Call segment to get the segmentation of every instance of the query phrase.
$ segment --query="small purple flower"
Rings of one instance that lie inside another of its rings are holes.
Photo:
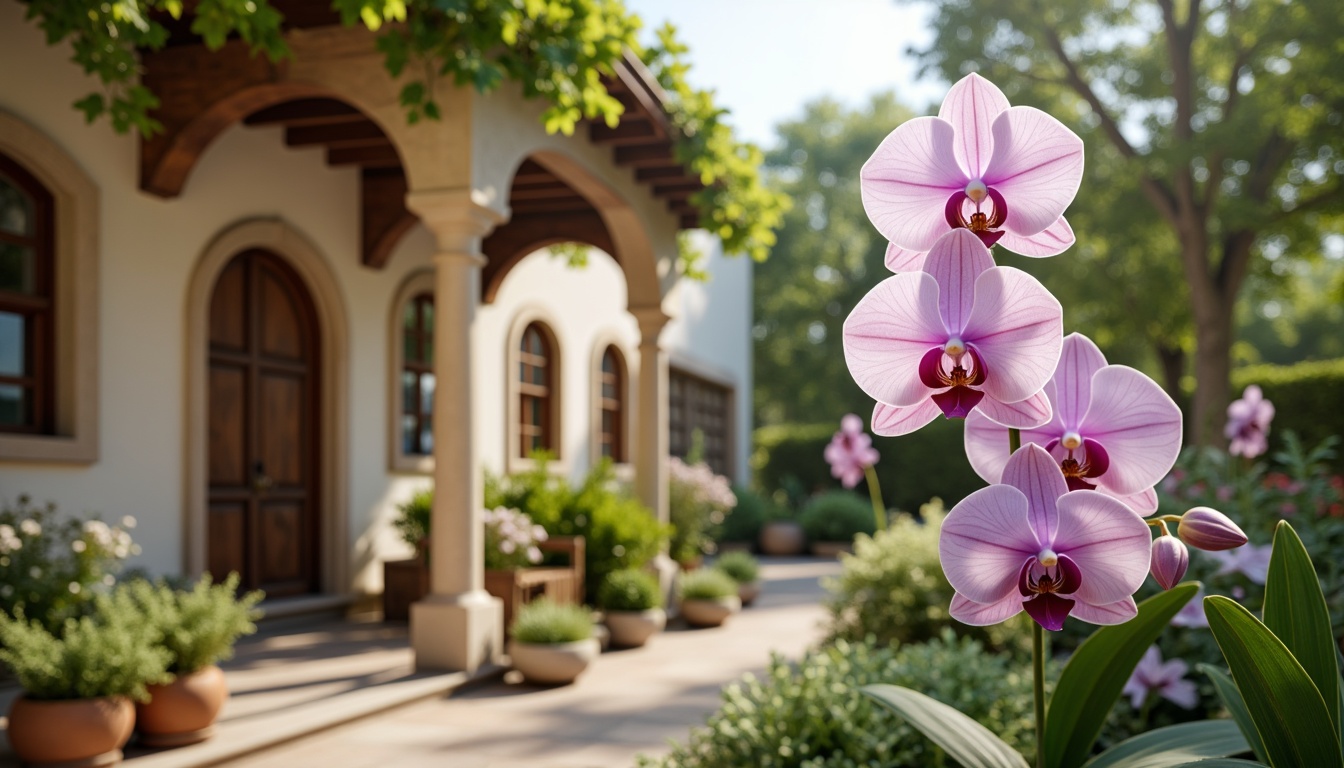
[[[1175,659],[1164,663],[1159,649],[1154,645],[1147,650],[1124,687],[1122,693],[1129,696],[1134,709],[1141,709],[1151,693],[1155,693],[1185,709],[1193,709],[1198,703],[1198,692],[1194,682],[1184,679],[1189,667],[1185,660]]]
[[[1185,544],[1175,537],[1164,534],[1154,539],[1152,545],[1150,570],[1154,578],[1162,588],[1168,590],[1178,584],[1187,571],[1189,563],[1189,552]]]
[[[866,468],[874,465],[879,459],[879,452],[872,447],[871,438],[863,429],[863,420],[855,414],[848,414],[842,418],[840,431],[836,432],[831,441],[824,450],[824,457],[831,467],[832,475],[840,480],[845,488],[854,488],[864,476]]]
[[[1257,545],[1249,544],[1239,548],[1227,551],[1217,551],[1208,553],[1221,564],[1217,575],[1241,574],[1254,583],[1262,585],[1266,583],[1272,551],[1272,545]]]
[[[1173,618],[1171,622],[1172,626],[1187,628],[1207,628],[1209,624],[1203,606],[1204,590],[1201,585],[1192,599],[1183,606]]]
[[[1253,458],[1267,452],[1267,436],[1275,411],[1273,404],[1264,398],[1260,386],[1250,385],[1244,390],[1242,398],[1234,401],[1228,406],[1225,434],[1230,441],[1229,454]]]
[[[1040,445],[1026,444],[1009,459],[1001,484],[974,491],[947,514],[940,536],[940,556],[945,573],[956,592],[950,608],[951,616],[967,624],[981,626],[1002,622],[1024,610],[1044,628],[1057,632],[1068,615],[1093,624],[1119,624],[1137,614],[1133,595],[1149,573],[1151,538],[1146,521],[1118,500],[1094,491],[1068,491],[1064,475],[1055,461]]]

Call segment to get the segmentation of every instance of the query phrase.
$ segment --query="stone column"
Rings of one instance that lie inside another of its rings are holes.
[[[661,331],[670,318],[658,307],[631,310],[638,322],[641,334],[635,457],[635,484],[637,493],[642,502],[652,510],[660,522],[669,523],[666,464],[668,453],[668,366],[666,354],[658,342]]]
[[[501,221],[497,213],[473,202],[466,190],[432,190],[411,192],[406,199],[408,209],[417,214],[436,237],[435,273],[434,365],[435,383],[433,422],[434,496],[430,530],[430,595],[410,608],[410,636],[418,669],[473,670],[495,659],[503,650],[502,603],[484,591],[482,472],[475,440],[478,428],[473,398],[477,368],[473,355],[474,318],[480,295],[481,268],[487,261],[480,251],[481,239]]]

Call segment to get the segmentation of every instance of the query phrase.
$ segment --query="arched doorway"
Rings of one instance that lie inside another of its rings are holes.
[[[261,588],[272,598],[310,593],[320,589],[320,466],[318,451],[321,439],[320,330],[311,295],[299,276],[279,256],[262,249],[248,249],[233,257],[219,274],[211,293],[208,324],[206,569],[218,579],[237,570],[245,588]]]

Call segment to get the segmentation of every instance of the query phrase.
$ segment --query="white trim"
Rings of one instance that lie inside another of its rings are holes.
[[[432,269],[415,271],[406,278],[396,292],[390,311],[388,343],[389,356],[387,429],[388,433],[388,459],[390,472],[424,475],[432,474],[434,467],[434,455],[417,455],[404,453],[402,449],[401,419],[403,402],[401,375],[404,362],[403,319],[406,304],[420,294],[428,294],[433,298],[435,291],[435,275]]]
[[[563,396],[564,352],[557,329],[559,324],[554,316],[541,305],[526,305],[519,309],[510,324],[506,339],[504,382],[506,391],[505,424],[505,455],[503,464],[506,474],[525,472],[535,467],[535,461],[520,456],[519,429],[519,391],[518,384],[519,348],[524,332],[532,323],[541,324],[552,346],[552,360],[547,362],[551,370],[550,414],[553,439],[551,450],[555,457],[550,463],[551,471],[558,474],[568,473],[570,458],[564,448]]]

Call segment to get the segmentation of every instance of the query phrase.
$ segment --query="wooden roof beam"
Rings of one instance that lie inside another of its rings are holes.
[[[401,168],[401,160],[392,144],[388,141],[381,144],[372,144],[360,147],[328,147],[327,152],[327,164],[333,166],[357,165],[367,168]]]
[[[244,118],[244,124],[254,126],[284,125],[288,127],[306,125],[326,125],[363,122],[368,119],[358,110],[334,99],[299,99],[262,109]]]
[[[286,129],[285,145],[293,147],[324,144],[330,147],[351,147],[372,146],[389,143],[387,137],[375,123],[366,119],[360,122],[330,125],[297,126]]]

